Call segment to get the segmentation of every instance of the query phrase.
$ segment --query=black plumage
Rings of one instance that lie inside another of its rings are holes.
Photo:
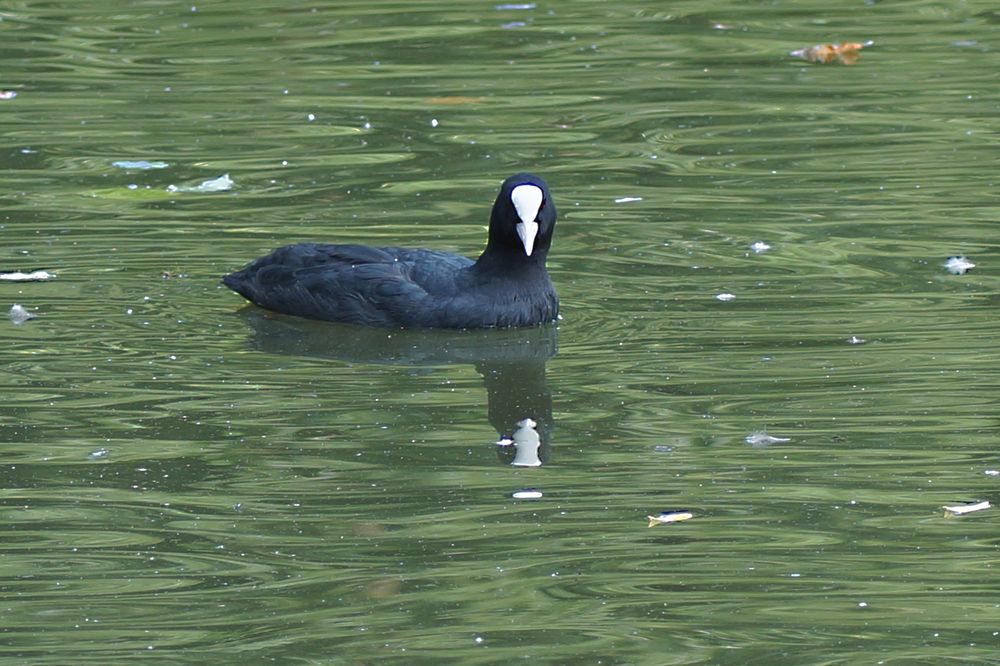
[[[282,247],[223,278],[224,284],[259,306],[282,313],[309,318],[383,327],[475,328],[528,326],[553,321],[558,313],[558,298],[545,266],[557,215],[545,181],[536,176],[521,172],[504,181],[491,212],[487,246],[476,261],[454,254],[435,250],[353,245],[303,243]]]

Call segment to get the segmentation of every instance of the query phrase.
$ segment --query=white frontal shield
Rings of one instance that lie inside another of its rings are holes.
[[[543,202],[543,192],[537,185],[523,184],[515,187],[511,193],[511,201],[520,220],[516,227],[516,231],[524,247],[527,256],[531,256],[539,228],[536,219]]]

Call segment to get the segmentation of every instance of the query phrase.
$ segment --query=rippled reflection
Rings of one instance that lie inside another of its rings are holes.
[[[471,364],[482,377],[487,393],[487,417],[502,440],[497,450],[501,460],[520,466],[537,466],[547,459],[553,425],[551,393],[547,385],[545,368],[547,361],[557,353],[557,328],[553,325],[511,330],[458,331],[432,330],[382,330],[277,316],[254,307],[246,307],[239,312],[252,331],[250,341],[254,348],[271,353],[315,356],[347,363],[411,366],[436,366],[444,364]]]

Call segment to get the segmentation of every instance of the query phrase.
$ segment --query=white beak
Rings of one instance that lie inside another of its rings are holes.
[[[539,227],[536,219],[544,199],[542,189],[532,184],[523,184],[515,187],[510,194],[512,202],[520,221],[516,226],[516,231],[524,247],[527,257],[532,254]]]

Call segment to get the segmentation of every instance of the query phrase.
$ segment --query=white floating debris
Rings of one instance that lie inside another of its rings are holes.
[[[965,256],[953,256],[948,258],[944,265],[947,271],[955,275],[963,275],[977,265],[970,261]]]
[[[168,192],[192,192],[201,193],[225,191],[232,189],[235,183],[226,173],[215,179],[204,181],[196,186],[182,186],[170,185],[166,188]]]
[[[20,282],[37,281],[43,281],[55,278],[55,274],[42,270],[38,270],[27,273],[18,271],[7,273],[0,273],[0,280]]]
[[[855,345],[860,344],[862,344],[866,342],[866,340],[858,337],[856,336],[851,336],[848,340],[849,344]]]
[[[430,122],[431,127],[433,128],[437,128],[439,124],[439,122],[436,118],[432,118]]]
[[[626,203],[630,202],[643,201],[642,197],[637,197],[627,196],[625,197],[618,198],[614,200],[614,203]]]
[[[989,501],[983,501],[978,503],[961,505],[948,506],[948,505],[943,506],[944,509],[956,515],[961,515],[967,513],[979,511],[991,508],[991,505]]]
[[[538,499],[543,497],[543,492],[533,489],[527,489],[512,493],[512,497],[516,499]]]
[[[31,319],[35,318],[35,315],[29,312],[20,304],[14,304],[9,311],[9,317],[13,324],[19,325]]]
[[[517,10],[528,10],[536,8],[536,3],[508,3],[498,5],[494,8],[498,11]]]
[[[770,245],[763,241],[755,241],[749,246],[752,251],[759,254],[771,249],[771,245]]]
[[[119,168],[126,169],[145,170],[162,169],[169,168],[169,163],[162,161],[157,161],[137,160],[135,161],[123,160],[112,162],[112,166]]]
[[[770,435],[765,431],[753,431],[745,437],[745,441],[749,444],[754,445],[767,445],[775,443],[786,442],[790,442],[792,438],[778,437]]]
[[[652,528],[657,525],[690,520],[694,514],[687,510],[678,510],[676,511],[670,511],[662,512],[655,516],[651,515],[647,516],[649,522],[648,527]]]
[[[1000,470],[994,470],[990,469],[992,470],[985,470],[984,473],[989,476],[1000,476]]]
[[[736,297],[733,293],[723,292],[722,293],[716,294],[715,297],[718,301],[726,302],[734,300]]]
[[[92,452],[88,456],[88,458],[93,459],[100,459],[105,457],[109,454],[109,450],[105,448],[101,448]]]
[[[12,99],[16,97],[18,93],[13,90],[2,90],[0,93],[0,100],[8,100]]]

